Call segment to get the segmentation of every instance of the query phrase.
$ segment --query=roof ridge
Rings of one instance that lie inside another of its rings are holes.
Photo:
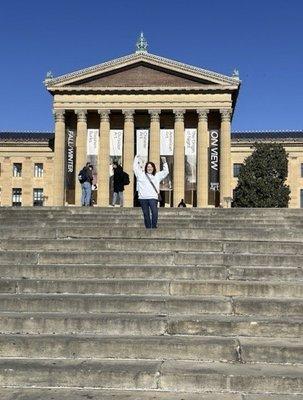
[[[295,132],[303,132],[303,129],[271,129],[265,130],[267,129],[262,129],[257,130],[234,130],[231,132],[236,133],[253,133],[262,132],[266,133],[283,132],[290,132],[288,133]]]

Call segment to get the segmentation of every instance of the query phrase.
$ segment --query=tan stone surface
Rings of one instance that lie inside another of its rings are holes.
[[[134,177],[133,170],[134,148],[134,117],[133,119],[134,110],[124,110],[124,127],[123,150],[123,163],[122,161],[124,171],[129,174],[130,184],[125,186],[124,195],[124,207],[133,207],[134,191]]]

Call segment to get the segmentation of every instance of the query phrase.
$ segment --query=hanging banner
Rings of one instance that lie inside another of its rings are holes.
[[[161,129],[160,132],[160,155],[163,156],[168,156],[173,155],[174,147],[174,130],[172,129]]]
[[[68,129],[66,131],[66,140],[65,147],[66,155],[65,160],[66,158],[65,167],[65,179],[66,199],[67,204],[74,204],[75,200],[74,198],[75,186],[75,176],[76,154],[76,135],[74,130]]]
[[[139,156],[143,157],[147,159],[148,157],[148,146],[149,134],[149,130],[147,129],[137,129],[136,132],[136,152],[137,156]]]
[[[185,147],[185,190],[196,190],[196,165],[197,143],[197,129],[185,129],[185,139],[184,143]]]
[[[122,156],[123,138],[123,130],[111,129],[110,132],[110,156]]]
[[[197,140],[197,129],[185,129],[185,156],[196,156]]]
[[[75,179],[75,172],[74,174],[75,166],[75,131],[73,130],[67,129],[66,134],[66,189],[74,189]]]
[[[92,186],[92,196],[93,202],[96,202],[96,195],[95,191],[97,190],[98,172],[98,163],[99,141],[99,130],[97,129],[88,129],[87,132],[87,157],[86,161],[90,163],[91,164],[93,168],[92,173],[93,177]]]
[[[209,173],[210,190],[213,191],[219,191],[220,187],[219,182],[219,131],[217,130],[211,130],[209,134],[210,136],[209,160],[209,167],[210,175]]]
[[[88,129],[87,132],[87,154],[88,156],[92,155],[96,156],[98,155],[99,137],[99,130],[97,129]]]

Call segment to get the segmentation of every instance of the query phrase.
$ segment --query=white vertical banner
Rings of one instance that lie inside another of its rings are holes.
[[[92,155],[96,156],[98,155],[99,139],[99,130],[97,129],[88,129],[87,132],[87,154],[88,156]]]
[[[139,156],[143,157],[147,159],[148,158],[148,154],[149,134],[149,130],[147,129],[137,129],[136,132],[136,142],[137,156]]]
[[[197,142],[197,129],[185,129],[185,156],[196,156]]]
[[[123,140],[123,130],[115,129],[111,129],[110,132],[110,156],[122,156]]]
[[[168,156],[173,155],[174,147],[174,129],[161,129],[160,132],[160,155],[163,156]]]
[[[185,131],[185,138],[184,142],[185,150],[185,186],[186,190],[195,190],[196,178],[196,165],[197,143],[197,129],[190,129],[186,128]]]

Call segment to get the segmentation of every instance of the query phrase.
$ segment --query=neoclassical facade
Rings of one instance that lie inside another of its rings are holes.
[[[189,207],[229,207],[237,181],[237,172],[247,156],[251,154],[254,142],[259,140],[282,142],[289,154],[289,173],[288,180],[291,190],[290,207],[301,207],[303,202],[303,132],[231,132],[231,124],[241,83],[237,71],[230,77],[148,53],[145,40],[142,34],[135,53],[78,71],[57,77],[48,74],[44,84],[53,98],[54,132],[42,133],[0,132],[0,205],[46,205],[51,206],[80,205],[81,188],[77,178],[78,173],[88,160],[94,165],[94,200],[96,205],[104,207],[110,205],[112,192],[112,161],[119,161],[130,177],[130,184],[125,187],[124,206],[131,207],[136,205],[136,184],[132,169],[134,156],[139,155],[143,163],[148,160],[153,161],[161,169],[161,157],[166,157],[171,174],[162,184],[163,207],[176,207],[182,198]]]
[[[205,207],[212,205],[229,205],[231,194],[231,120],[235,106],[240,84],[238,76],[230,77],[187,65],[148,53],[142,36],[135,53],[112,61],[54,78],[50,77],[45,81],[46,88],[53,96],[53,107],[55,119],[55,157],[54,162],[55,176],[62,176],[62,170],[67,176],[67,168],[73,169],[74,176],[89,159],[88,148],[88,131],[98,148],[92,151],[96,166],[98,186],[97,205],[108,206],[110,202],[110,161],[117,157],[130,177],[130,184],[125,187],[125,206],[130,207],[134,205],[135,184],[132,169],[133,158],[136,153],[154,162],[160,168],[160,156],[168,156],[170,161],[170,183],[163,188],[166,205],[175,206],[183,199],[192,206]],[[72,204],[80,205],[80,192],[75,177],[67,189],[67,179],[54,181],[54,205]],[[113,140],[120,140],[122,147],[114,152],[113,147],[117,148]],[[68,163],[67,134],[70,138],[70,158]],[[146,141],[143,149],[138,135]],[[173,147],[172,151],[168,150],[170,143]],[[92,136],[98,134],[98,140]],[[212,167],[216,168],[213,175]]]

